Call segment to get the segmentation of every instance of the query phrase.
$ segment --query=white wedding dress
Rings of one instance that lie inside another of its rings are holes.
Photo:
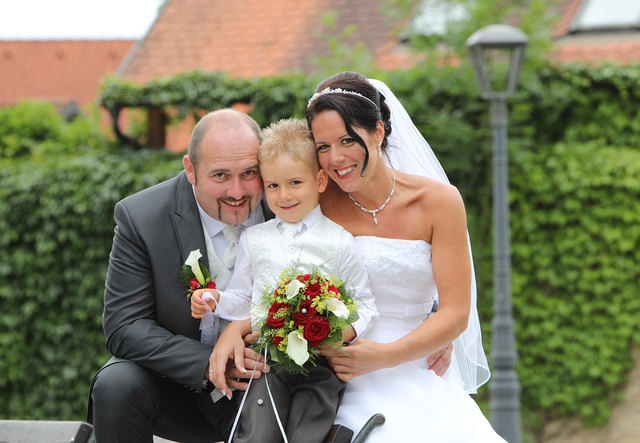
[[[425,358],[391,368],[379,370],[356,378],[348,382],[335,422],[347,426],[357,433],[373,413],[382,413],[386,419],[385,424],[374,429],[366,442],[504,442],[502,438],[497,435],[472,398],[464,391],[455,358],[446,374],[441,378],[429,369]],[[437,291],[432,270],[430,244],[421,240],[391,239],[367,236],[357,236],[355,241],[364,260],[380,316],[374,327],[366,332],[362,337],[378,342],[392,342],[412,331],[426,319]]]

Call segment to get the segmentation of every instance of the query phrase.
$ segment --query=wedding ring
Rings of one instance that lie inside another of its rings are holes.
[[[210,369],[207,371],[211,374],[214,372],[212,371],[214,370]]]

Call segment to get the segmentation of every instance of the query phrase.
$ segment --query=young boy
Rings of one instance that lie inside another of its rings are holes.
[[[234,273],[225,291],[207,290],[195,291],[191,298],[192,316],[200,318],[211,309],[217,317],[244,322],[243,329],[248,333],[256,321],[250,317],[251,304],[261,301],[265,284],[273,283],[278,276],[295,261],[300,272],[310,273],[317,269],[325,274],[335,276],[350,286],[357,299],[359,319],[342,335],[345,341],[352,340],[366,329],[377,313],[364,266],[356,250],[352,235],[322,215],[318,204],[319,194],[325,190],[328,178],[326,172],[320,168],[315,147],[304,120],[286,119],[273,124],[264,130],[259,156],[260,169],[264,184],[266,201],[277,218],[250,228],[240,237]],[[329,367],[325,358],[319,357],[316,366],[305,364],[310,375],[295,375],[281,369],[269,374],[267,380],[287,437],[292,442],[323,442],[332,426],[344,386]],[[272,442],[281,440],[281,435],[263,378],[253,380],[233,439],[237,442],[265,441]],[[202,296],[209,291],[214,298],[203,301]]]

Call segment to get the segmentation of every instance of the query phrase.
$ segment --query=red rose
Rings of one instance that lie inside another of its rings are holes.
[[[212,289],[216,289],[216,283],[212,281],[207,284],[207,288]]]
[[[304,300],[300,303],[298,311],[293,314],[293,319],[296,326],[306,325],[309,319],[317,314],[316,308],[312,306],[312,300]]]
[[[313,283],[308,285],[305,291],[305,294],[311,298],[313,298],[319,295],[321,291],[321,289],[320,284],[316,283]]]
[[[285,303],[274,303],[269,310],[268,318],[266,323],[273,328],[278,328],[282,327],[285,323],[286,319],[285,318],[286,313],[289,309],[289,305]],[[284,310],[285,312],[280,314],[284,314],[277,317],[275,316],[280,310]]]
[[[282,342],[283,338],[279,336],[275,335],[272,335],[271,337],[274,344],[277,346]]]
[[[198,289],[199,284],[198,280],[196,278],[192,278],[190,281],[190,289],[195,290],[197,287]]]
[[[336,297],[339,297],[339,290],[333,285],[329,285],[328,290],[328,291],[333,292],[336,294]]]
[[[313,347],[320,345],[324,339],[329,335],[330,329],[329,321],[326,317],[320,316],[316,316],[308,319],[308,321],[304,328],[304,337],[309,343]]]
[[[310,280],[311,276],[310,274],[304,274],[306,275],[301,275],[297,277],[298,280],[304,283],[308,282]]]

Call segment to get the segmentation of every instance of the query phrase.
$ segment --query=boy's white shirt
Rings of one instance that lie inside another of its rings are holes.
[[[346,283],[354,292],[358,307],[359,318],[353,325],[357,335],[361,335],[378,315],[374,297],[371,291],[367,274],[363,261],[357,252],[353,236],[342,228],[340,239],[338,258],[338,267],[339,273],[336,277]],[[249,318],[252,301],[253,288],[255,276],[251,267],[248,250],[246,229],[240,236],[233,276],[229,282],[225,291],[220,291],[220,298],[216,307],[215,315],[228,320],[236,320]],[[317,222],[323,217],[320,206],[316,206],[307,216],[302,219],[300,231],[295,234],[294,239],[303,235]],[[271,223],[275,223],[277,232],[282,236],[282,228],[283,220],[277,216]]]

